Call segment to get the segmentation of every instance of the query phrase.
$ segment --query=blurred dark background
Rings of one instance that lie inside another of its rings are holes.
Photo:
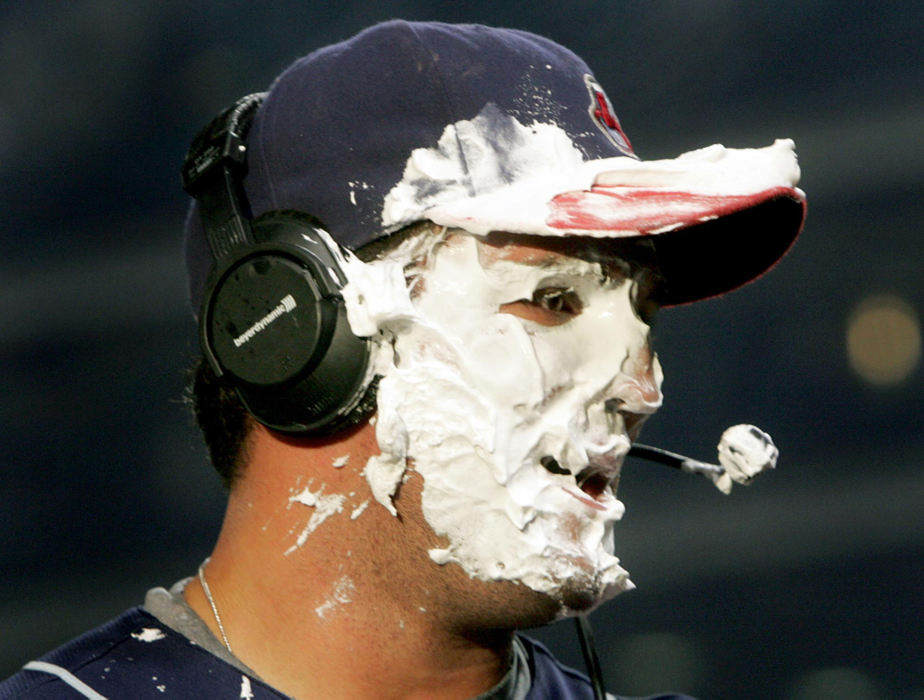
[[[0,449],[0,675],[141,600],[146,589],[192,574],[217,534],[224,498],[182,405],[185,368],[197,350],[187,301],[179,235],[187,201],[178,184],[178,168],[193,132],[238,96],[263,88],[294,58],[388,17],[473,21],[532,29],[571,47],[592,65],[641,157],[660,158],[716,142],[735,147],[768,145],[776,136],[796,139],[810,204],[806,230],[788,257],[758,283],[718,300],[664,312],[655,337],[666,373],[666,405],[646,430],[646,441],[711,460],[724,427],[750,421],[771,432],[782,452],[778,470],[725,498],[706,481],[642,463],[627,463],[620,493],[629,510],[617,531],[618,551],[638,587],[592,615],[610,689],[630,695],[680,689],[707,698],[924,698],[922,599],[924,422],[920,319],[924,306],[922,222],[924,159],[924,4],[904,1],[646,2],[575,0],[547,9],[521,1],[272,2],[224,1],[20,0],[0,3]],[[570,621],[538,633],[567,661],[582,666]]]

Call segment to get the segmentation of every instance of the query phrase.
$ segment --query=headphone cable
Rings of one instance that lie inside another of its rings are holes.
[[[578,615],[575,619],[583,657],[592,683],[595,700],[606,700],[606,695],[600,663],[595,648],[592,629],[587,615]]]

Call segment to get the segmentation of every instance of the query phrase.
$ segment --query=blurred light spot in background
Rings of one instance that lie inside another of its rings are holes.
[[[881,692],[876,683],[865,673],[857,669],[840,667],[832,667],[814,670],[806,673],[794,681],[791,693],[786,696],[794,700],[841,700],[849,698],[851,700],[884,700],[885,696]]]
[[[868,297],[858,304],[848,319],[847,336],[847,352],[851,368],[865,381],[878,386],[889,386],[898,384],[907,379],[919,364],[921,357],[921,329],[919,320],[913,308],[904,300],[897,296],[882,294]]]
[[[703,656],[691,641],[679,635],[670,633],[646,633],[626,636],[609,650],[604,659],[604,670],[608,679],[613,679],[613,687],[619,688],[620,693],[632,695],[645,695],[679,689],[689,692],[703,685],[706,670]]]

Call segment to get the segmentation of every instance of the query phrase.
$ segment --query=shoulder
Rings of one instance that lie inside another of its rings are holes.
[[[523,645],[528,659],[532,683],[527,699],[551,698],[593,700],[594,694],[592,685],[587,676],[574,669],[560,663],[543,644],[522,635],[517,636]],[[663,694],[644,699],[647,700],[694,700],[688,696],[676,694]],[[608,694],[609,700],[630,700],[630,699]]]
[[[0,683],[0,698],[57,698],[61,697],[116,698],[157,698],[181,688],[183,697],[214,697],[216,692],[234,697],[273,698],[285,697],[257,680],[244,676],[241,672],[171,629],[140,608],[133,608],[107,623],[65,644],[37,660],[28,662],[17,674]]]

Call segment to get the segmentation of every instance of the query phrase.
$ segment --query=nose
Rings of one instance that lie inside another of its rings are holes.
[[[647,343],[625,359],[620,376],[615,379],[611,398],[621,403],[618,409],[647,414],[655,412],[660,406],[663,398],[660,388],[662,373],[657,357]]]
[[[623,409],[624,403],[619,399],[611,398],[604,401],[604,409],[607,414],[612,417],[621,416],[626,432],[631,440],[635,440],[638,436],[645,421],[651,413],[638,413]]]
[[[625,365],[620,376],[616,378],[610,388],[609,397],[604,402],[604,409],[607,414],[614,416],[618,414],[623,417],[628,434],[634,439],[645,419],[660,407],[663,397],[660,389],[661,371],[656,356],[647,348]]]
[[[605,400],[605,407],[608,412],[629,412],[647,415],[655,412],[660,406],[662,402],[662,395],[654,371],[648,370],[643,377],[634,377],[620,381],[616,388],[616,395]]]

